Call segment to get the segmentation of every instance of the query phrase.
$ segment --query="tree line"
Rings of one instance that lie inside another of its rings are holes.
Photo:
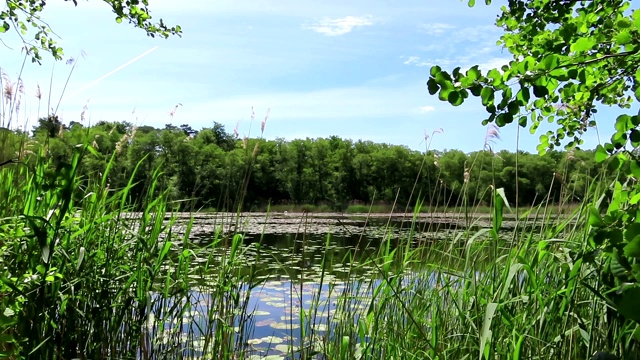
[[[336,210],[344,210],[349,204],[394,203],[402,206],[414,204],[418,197],[431,206],[460,205],[465,200],[472,204],[490,203],[490,187],[504,188],[509,201],[524,206],[549,200],[553,202],[578,202],[583,198],[595,176],[601,173],[591,150],[551,151],[544,155],[503,151],[493,153],[489,147],[469,154],[458,150],[434,150],[416,151],[403,146],[359,140],[355,141],[338,137],[287,140],[283,139],[240,138],[219,123],[197,130],[186,124],[178,126],[168,124],[163,128],[144,126],[137,127],[128,122],[100,122],[88,127],[74,121],[65,126],[55,115],[40,119],[31,132],[3,130],[3,159],[20,156],[28,162],[42,154],[55,164],[70,161],[74,148],[86,141],[93,149],[81,159],[80,174],[86,178],[101,178],[109,162],[114,159],[108,174],[109,187],[114,190],[126,186],[132,177],[134,185],[130,193],[132,203],[140,201],[156,169],[161,171],[158,191],[167,191],[170,198],[183,209],[187,206],[197,209],[236,210],[239,203],[243,204],[243,210],[264,209],[267,204],[325,204]]]

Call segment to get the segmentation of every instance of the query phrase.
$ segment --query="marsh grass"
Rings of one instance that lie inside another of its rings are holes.
[[[33,166],[23,162],[0,169],[2,212],[1,252],[2,356],[8,358],[133,358],[152,359],[193,358],[226,359],[256,358],[267,353],[250,346],[256,322],[249,300],[264,283],[255,265],[255,259],[272,256],[257,243],[246,244],[238,219],[235,233],[215,232],[209,242],[195,245],[190,239],[193,217],[179,228],[176,217],[167,212],[167,199],[155,189],[160,172],[155,171],[142,204],[129,204],[128,195],[134,180],[121,189],[108,189],[107,180],[113,157],[100,178],[80,179],[74,175],[82,157],[92,152],[89,144],[77,148],[71,162],[53,170],[42,153]],[[416,204],[404,236],[394,236],[392,222],[388,220],[382,245],[371,249],[365,237],[341,259],[333,257],[328,233],[320,267],[310,274],[300,267],[287,283],[288,338],[279,340],[279,356],[300,359],[422,359],[471,358],[490,359],[587,358],[598,349],[614,352],[626,359],[638,358],[637,325],[616,316],[597,293],[601,268],[584,263],[577,255],[586,249],[584,204],[560,219],[546,203],[522,213],[520,225],[509,232],[501,228],[506,205],[498,190],[493,193],[492,227],[473,230],[474,220],[470,218],[465,229],[441,229],[445,237],[437,241],[416,237],[421,230],[421,203]],[[298,234],[288,262],[276,265],[287,270],[297,261],[304,263],[309,240],[305,230],[310,217],[300,214]],[[328,271],[342,267],[346,275],[338,282]],[[363,262],[353,261],[359,251],[368,253]],[[368,277],[361,277],[360,266],[369,268]],[[591,201],[603,190],[594,185]],[[311,294],[311,301],[304,303],[302,293]],[[523,230],[533,223],[536,230]]]
[[[262,238],[248,243],[237,203],[238,214],[215,224],[217,230],[205,241],[194,242],[191,234],[196,221],[193,213],[184,223],[170,209],[169,195],[160,187],[162,172],[157,168],[146,182],[141,202],[131,203],[135,171],[126,185],[114,189],[109,187],[109,175],[117,160],[114,152],[102,172],[81,179],[77,174],[84,156],[100,156],[88,141],[74,148],[72,160],[55,167],[44,147],[32,156],[24,152],[28,139],[2,136],[3,158],[23,153],[16,162],[0,166],[0,358],[17,359],[257,359],[266,356],[276,359],[587,359],[598,350],[615,353],[624,359],[639,359],[638,324],[618,316],[604,299],[600,291],[605,263],[583,261],[590,252],[586,207],[599,199],[606,186],[594,179],[589,195],[576,205],[574,194],[565,193],[561,204],[552,204],[548,195],[538,199],[536,207],[511,209],[499,188],[472,188],[463,180],[462,195],[454,201],[444,184],[432,189],[415,189],[414,197],[436,199],[429,206],[417,201],[403,209],[395,204],[350,205],[343,212],[365,214],[365,225],[355,245],[336,257],[330,232],[326,235],[318,266],[305,267],[316,249],[307,232],[311,211],[333,211],[330,207],[272,205],[265,216],[288,210],[300,224],[285,259],[262,245]],[[283,296],[273,303],[286,308],[286,319],[268,336],[256,339],[259,311],[251,304],[269,284],[270,275],[257,265],[264,262],[286,274],[276,287]],[[434,226],[436,212],[462,220],[458,227]],[[376,219],[375,226],[369,216],[374,213],[401,213],[406,220]],[[381,242],[372,247],[364,229],[379,226]],[[249,160],[242,188],[229,191],[245,192],[252,168]],[[467,164],[466,181],[475,175],[474,164]],[[488,203],[469,203],[469,197],[490,199]],[[515,219],[516,226],[505,229],[506,217]],[[437,232],[437,240],[420,235]],[[256,157],[257,145],[246,154]],[[557,177],[561,185],[571,180]],[[268,117],[261,124],[261,135]],[[439,173],[427,175],[441,179]],[[225,231],[231,223],[234,231]]]

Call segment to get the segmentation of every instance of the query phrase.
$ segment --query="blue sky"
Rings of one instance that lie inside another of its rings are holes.
[[[491,6],[468,7],[465,0],[409,0],[394,2],[387,0],[329,0],[315,1],[273,0],[193,0],[181,2],[173,0],[150,0],[151,14],[169,24],[180,24],[184,33],[182,38],[154,39],[129,24],[117,24],[107,5],[100,1],[79,1],[75,9],[72,2],[52,2],[45,7],[44,16],[58,35],[66,57],[78,58],[78,64],[71,77],[59,110],[65,122],[78,121],[85,105],[89,108],[86,122],[127,120],[139,125],[189,124],[197,129],[219,121],[231,132],[238,124],[239,135],[257,136],[262,116],[271,109],[264,136],[271,139],[278,137],[287,139],[336,135],[347,138],[406,145],[414,149],[424,149],[424,134],[441,128],[443,132],[433,137],[431,148],[470,151],[482,149],[486,130],[481,124],[486,112],[475,98],[460,107],[453,107],[428,94],[426,87],[430,65],[438,63],[446,68],[479,64],[483,70],[501,65],[511,58],[495,44],[501,32],[493,23],[503,1],[494,1]],[[52,102],[57,103],[71,67],[46,56],[42,66],[27,63],[22,74],[25,90],[21,117],[35,122],[38,106],[34,93],[39,83],[46,98],[53,72]],[[17,79],[23,59],[17,37],[5,34],[2,39],[13,51],[0,45],[0,65],[11,79]],[[501,139],[495,142],[494,149],[516,150],[516,126],[501,129]],[[599,112],[602,141],[609,134],[613,118],[619,110]],[[540,133],[531,136],[527,130],[520,130],[520,149],[534,152]],[[598,140],[594,131],[586,136],[587,147],[594,147]],[[171,120],[169,113],[177,103],[182,103]],[[256,120],[250,129],[252,105],[256,113]],[[40,113],[47,107],[43,101]]]

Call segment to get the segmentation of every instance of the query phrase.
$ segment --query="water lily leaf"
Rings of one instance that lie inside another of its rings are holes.
[[[284,352],[282,353],[287,353],[291,351],[297,351],[297,347],[289,345],[283,344],[279,345],[278,345],[273,348],[277,351]]]
[[[275,329],[283,330],[290,329],[298,329],[299,327],[299,325],[294,323],[293,324],[289,323],[279,322],[274,322],[270,324],[269,325],[269,326]]]
[[[283,302],[265,302],[266,305],[278,308],[282,308],[287,306],[287,304]]]
[[[266,319],[268,320],[264,320],[256,322],[255,325],[257,327],[261,327],[268,326],[276,321],[272,319]]]

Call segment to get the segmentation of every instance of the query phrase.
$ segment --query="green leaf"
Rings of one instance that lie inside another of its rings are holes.
[[[4,33],[10,29],[10,26],[5,20],[2,25],[1,27],[0,25],[0,33]]]
[[[434,95],[438,92],[439,88],[438,84],[437,83],[434,78],[430,78],[427,82],[427,85],[428,91],[430,95]]]
[[[451,105],[456,106],[458,106],[462,104],[464,99],[458,91],[453,91],[451,92],[450,92],[447,99]]]
[[[527,116],[521,116],[519,119],[518,124],[519,122],[519,126],[524,127],[528,126],[527,125]]]
[[[632,38],[632,36],[629,30],[625,30],[621,32],[615,37],[615,41],[620,45],[625,45],[631,42]]]
[[[498,305],[497,303],[488,303],[486,307],[485,314],[480,334],[480,349],[479,360],[482,360],[483,356],[487,359],[489,359],[488,353],[489,349],[488,345],[492,342],[492,337],[491,324],[493,319]]]
[[[529,102],[530,98],[530,92],[528,88],[527,87],[523,87],[518,91],[517,95],[517,99],[521,101],[521,104],[519,104],[523,106],[525,105]]]
[[[469,89],[474,96],[476,96],[476,97],[481,95],[481,92],[483,88],[483,86],[479,84],[473,84]]]
[[[590,226],[597,227],[601,227],[605,225],[598,210],[595,206],[593,206],[589,208],[589,214],[588,223]]]
[[[514,100],[514,101],[509,102],[507,106],[508,112],[509,114],[513,116],[517,115],[520,111],[520,106],[519,102]]]
[[[616,24],[616,28],[617,27],[620,29],[626,29],[630,28],[633,24],[630,20],[626,18],[621,18],[623,19],[618,20]]]
[[[570,49],[573,52],[583,52],[591,49],[596,43],[596,41],[592,38],[588,37],[584,37],[579,39],[571,44]]]
[[[619,116],[616,119],[615,125],[615,129],[619,132],[625,132],[630,129],[631,123],[631,117],[628,115],[624,114]]]
[[[602,145],[598,145],[596,148],[595,157],[595,159],[597,163],[601,163],[602,162],[608,158],[608,154],[607,152]]]
[[[640,179],[640,166],[637,159],[632,159],[630,162],[630,169],[633,176],[637,178],[635,179]]]
[[[640,323],[640,311],[637,310],[640,309],[640,287],[636,286],[629,288],[625,289],[622,293],[621,298],[616,305],[618,310],[623,316],[627,318],[635,321]]]
[[[513,116],[509,113],[502,113],[498,115],[496,119],[496,125],[499,125],[497,126],[502,127],[509,123],[513,122]]]
[[[122,24],[122,19],[123,21],[122,17],[118,16],[115,21],[120,24],[121,22]]]
[[[627,276],[627,272],[628,272],[627,268],[621,263],[618,256],[615,256],[611,258],[610,269],[611,274],[618,279],[624,280]]]
[[[470,80],[476,80],[480,78],[482,76],[480,70],[478,69],[478,65],[475,65],[467,71],[467,76],[468,76]]]
[[[493,85],[495,86],[499,86],[503,84],[502,74],[496,69],[492,69],[488,72],[487,77],[493,79]]]
[[[540,98],[544,97],[549,94],[549,91],[546,86],[545,86],[534,84],[533,87],[533,92],[536,97]]]
[[[475,0],[469,0],[468,2],[468,6],[471,7],[475,6]]]
[[[629,136],[629,140],[630,140],[633,146],[637,148],[640,144],[640,131],[636,129],[632,129],[630,132]]]
[[[493,103],[494,99],[494,92],[493,88],[490,87],[486,87],[482,89],[481,94],[482,104],[486,106]]]
[[[442,72],[442,68],[436,65],[434,66],[432,66],[430,70],[430,75],[434,77],[435,77]]]
[[[543,65],[543,69],[548,70],[550,70],[556,68],[559,64],[560,57],[556,54],[551,54],[544,57],[541,63]]]
[[[632,16],[634,20],[635,27],[639,30],[640,30],[640,9],[638,9],[634,11]]]
[[[628,243],[624,248],[624,253],[626,256],[638,258],[640,259],[640,224],[635,223],[629,225],[624,233],[624,237]]]

